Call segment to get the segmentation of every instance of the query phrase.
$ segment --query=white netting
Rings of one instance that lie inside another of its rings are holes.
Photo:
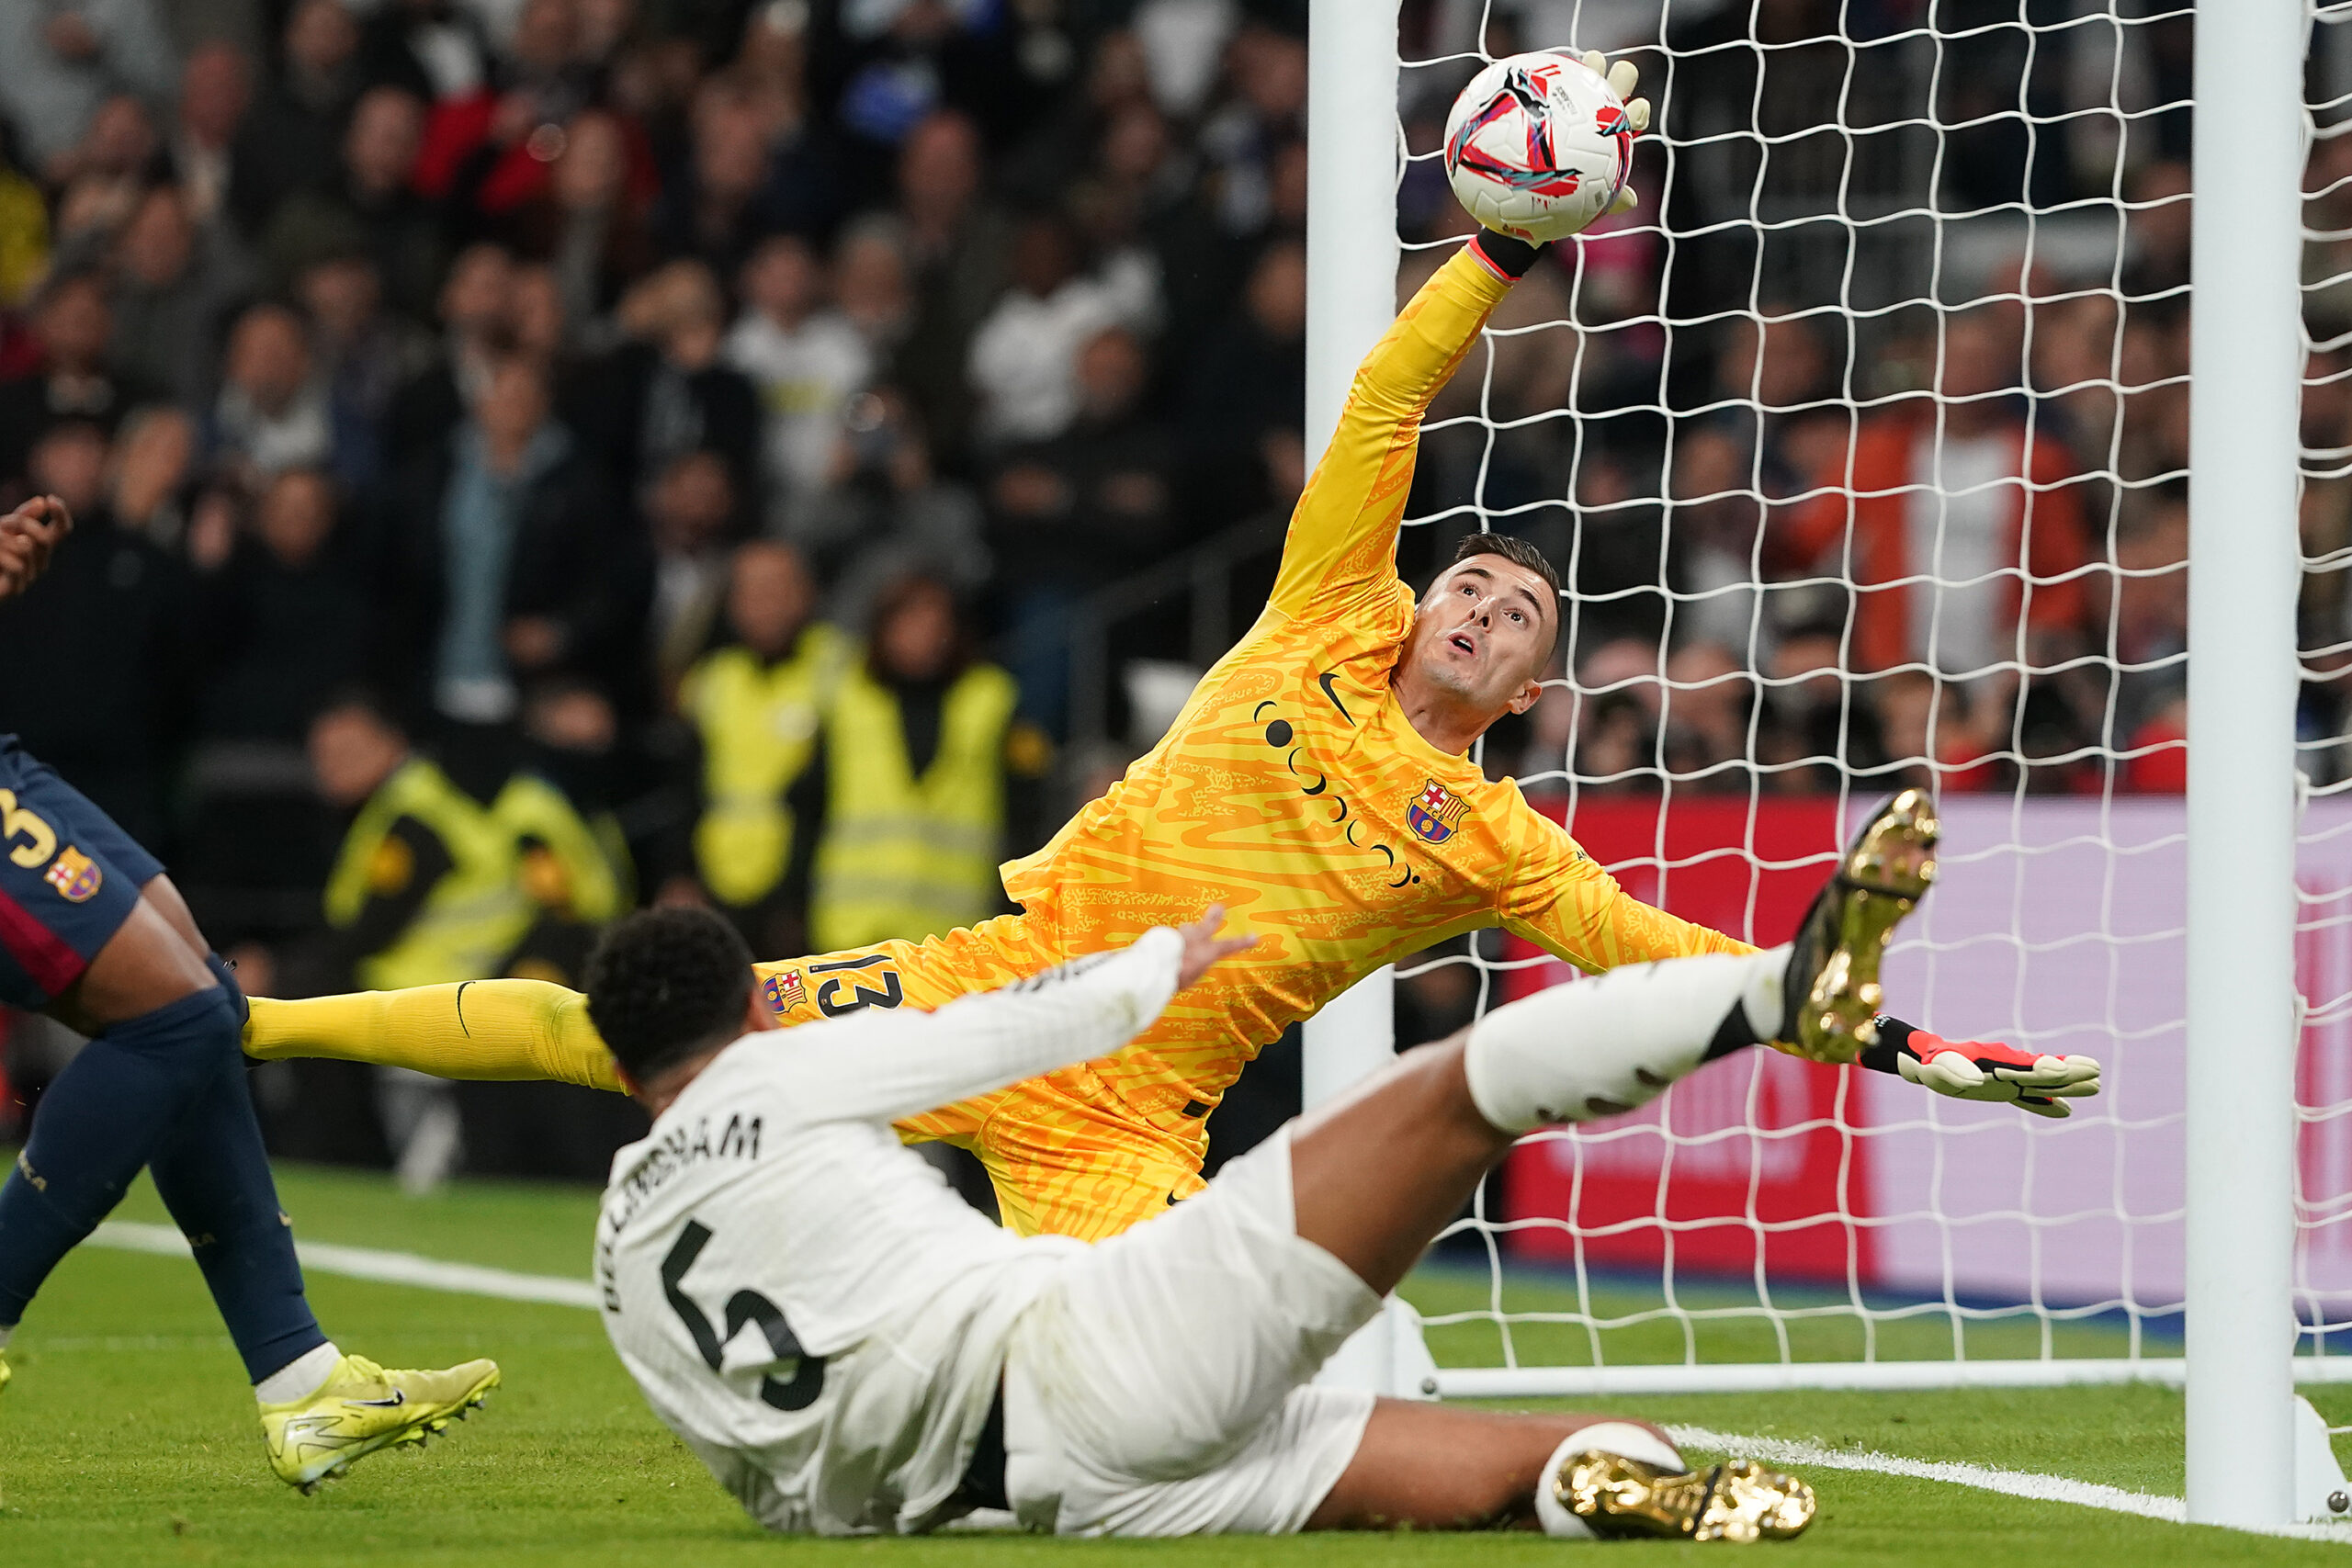
[[[1441,1361],[1538,1366],[1601,1363],[2177,1356],[2182,1290],[2188,10],[2165,1],[1704,6],[1484,1],[1408,12],[1401,92],[1403,288],[1413,288],[1464,230],[1446,197],[1431,126],[1481,60],[1523,48],[1597,44],[1638,60],[1657,121],[1636,156],[1639,209],[1573,243],[1518,289],[1428,424],[1406,561],[1427,563],[1474,527],[1528,534],[1571,576],[1566,668],[1521,731],[1489,736],[1483,761],[1566,814],[1573,833],[1639,896],[1744,938],[1784,941],[1856,813],[1900,782],[1935,783],[1946,822],[1944,881],[1905,932],[1889,981],[1892,1010],[1940,1033],[2101,1057],[2107,1092],[2064,1122],[1938,1098],[1885,1075],[1831,1071],[1758,1053],[1706,1070],[1640,1118],[1530,1139],[1453,1239],[1487,1261],[1421,1292]],[[2340,1214],[2352,1184],[2351,944],[2312,1018],[2307,1218]],[[1442,1012],[1448,987],[1475,975],[1479,1007],[1569,976],[1534,950],[1498,939],[1401,969],[1406,994]],[[2308,960],[2352,924],[2352,806],[2315,797],[2307,818]],[[2351,525],[2312,565],[2315,592],[2352,565]],[[2347,773],[2334,739],[2306,750],[2316,779]],[[2308,1286],[2352,1277],[2312,1247]],[[2312,470],[2342,484],[2352,461],[2337,450]],[[2330,649],[2352,651],[2338,590]]]
[[[2315,6],[2307,86],[2311,142],[2304,186],[2304,321],[2307,354],[2303,400],[2301,529],[2304,569],[2299,628],[2304,679],[2298,717],[2298,761],[2309,786],[2298,849],[2298,985],[2306,1009],[2298,1073],[2297,1305],[2313,1347],[2338,1349],[2352,1318],[2352,6]]]

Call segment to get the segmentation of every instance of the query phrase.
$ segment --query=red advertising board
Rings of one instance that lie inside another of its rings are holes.
[[[1569,1261],[1577,1252],[1593,1267],[1656,1270],[1670,1258],[1677,1270],[1752,1274],[1760,1244],[1769,1273],[1785,1280],[1866,1280],[1873,1277],[1872,1232],[1850,1218],[1867,1213],[1869,1142],[1851,1135],[1860,1108],[1843,1074],[1759,1051],[1709,1068],[1639,1115],[1532,1142],[1513,1156],[1506,1173],[1506,1203],[1512,1221],[1548,1221],[1512,1229],[1513,1252],[1528,1260]],[[1696,922],[1765,944],[1787,940],[1828,868],[1840,835],[1835,799],[1684,796],[1673,800],[1585,799],[1569,828],[1585,850],[1611,869],[1630,894]],[[1506,998],[1575,978],[1574,970],[1512,938],[1507,956],[1527,964],[1508,973]]]

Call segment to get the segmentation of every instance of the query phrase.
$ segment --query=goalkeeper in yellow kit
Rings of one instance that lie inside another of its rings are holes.
[[[1531,809],[1512,782],[1489,782],[1465,754],[1490,723],[1533,705],[1559,627],[1559,580],[1537,551],[1508,536],[1474,535],[1418,604],[1394,565],[1423,413],[1540,248],[1488,231],[1464,246],[1413,298],[1360,368],[1329,446],[1297,503],[1270,604],[1243,639],[1204,676],[1163,740],[1040,850],[1001,870],[1021,911],[937,937],[759,964],[766,1001],[786,1026],[867,1006],[933,1008],[1091,952],[1117,948],[1220,902],[1258,943],[1182,995],[1125,1052],[899,1122],[906,1138],[946,1140],[980,1156],[1013,1229],[1101,1238],[1199,1189],[1207,1114],[1261,1047],[1375,968],[1444,938],[1500,925],[1584,970],[1749,947],[1634,899],[1559,827]],[[623,1086],[576,993],[534,981],[485,982],[290,1003],[254,998],[245,1049],[255,1057],[335,1055],[466,1078],[553,1078],[619,1090]],[[1892,1023],[1871,1064],[1952,1093],[2018,1100],[2045,1114],[2064,1114],[2060,1097],[2096,1092],[2096,1064],[1966,1043],[1964,1049]]]

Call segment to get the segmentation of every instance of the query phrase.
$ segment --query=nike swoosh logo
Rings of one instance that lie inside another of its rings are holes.
[[[375,1400],[345,1399],[344,1403],[350,1405],[367,1407],[394,1408],[405,1404],[405,1395],[403,1391],[395,1390],[390,1398]]]
[[[1353,721],[1334,690],[1336,676],[1334,672],[1326,672],[1317,677],[1317,682],[1327,698],[1339,712],[1343,720],[1352,727]]]

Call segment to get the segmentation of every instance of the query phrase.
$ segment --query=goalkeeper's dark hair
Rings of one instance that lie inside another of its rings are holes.
[[[1520,536],[1493,533],[1474,533],[1459,540],[1449,566],[1479,556],[1498,556],[1539,576],[1546,582],[1555,598],[1562,591],[1562,581],[1556,570],[1537,547]]]
[[[599,944],[588,965],[585,987],[589,1017],[625,1074],[639,1083],[678,1063],[730,1042],[741,1034],[753,980],[751,951],[732,926],[709,909],[665,907],[632,914],[613,926]]]

